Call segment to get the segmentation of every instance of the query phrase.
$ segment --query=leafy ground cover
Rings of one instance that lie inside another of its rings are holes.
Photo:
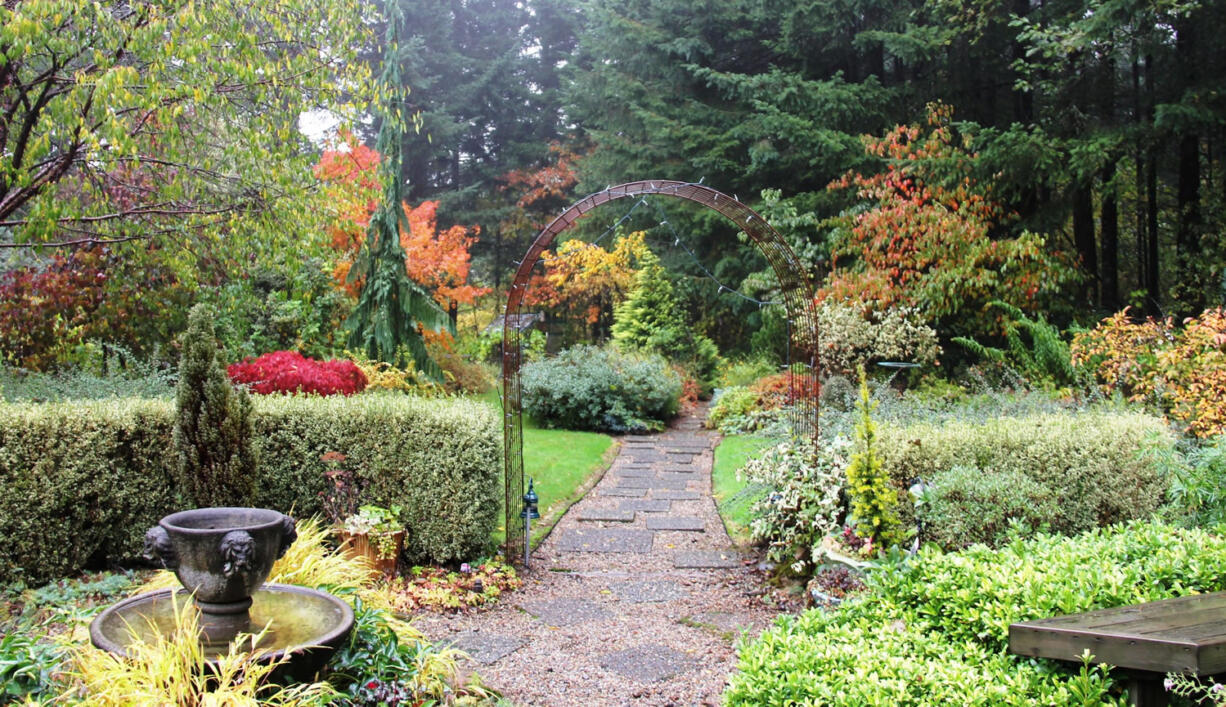
[[[738,545],[748,544],[751,540],[749,526],[752,520],[751,506],[764,490],[751,484],[745,478],[738,478],[738,471],[752,458],[778,441],[768,437],[748,435],[728,435],[723,438],[715,450],[712,477],[713,495],[729,536]]]
[[[1068,538],[1044,534],[994,550],[981,546],[948,555],[930,545],[913,557],[897,553],[868,575],[866,593],[832,611],[816,609],[783,619],[774,628],[742,647],[740,671],[733,675],[726,699],[728,704],[923,705],[947,702],[965,705],[1124,705],[1123,687],[1090,659],[1084,667],[1007,654],[1007,625],[1019,621],[1225,589],[1226,540],[1214,534],[1155,523],[1132,523]]]

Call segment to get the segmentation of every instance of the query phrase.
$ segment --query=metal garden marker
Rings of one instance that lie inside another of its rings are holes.
[[[525,543],[524,550],[524,561],[525,567],[529,564],[530,546],[531,539],[530,530],[531,519],[540,519],[538,508],[539,498],[534,490],[533,481],[530,477],[528,490],[523,497],[524,507],[519,516],[524,520]]]

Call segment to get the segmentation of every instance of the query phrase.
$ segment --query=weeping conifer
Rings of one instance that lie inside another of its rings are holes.
[[[400,228],[409,229],[404,209],[403,181],[400,176],[403,160],[401,136],[407,127],[401,106],[407,89],[402,82],[400,34],[403,16],[399,3],[384,3],[388,15],[386,51],[379,83],[383,104],[379,110],[381,122],[375,148],[381,156],[380,175],[384,185],[384,196],[371,217],[364,246],[349,274],[350,281],[363,281],[358,302],[346,325],[350,332],[349,345],[360,349],[371,359],[404,364],[404,351],[409,354],[417,368],[436,380],[441,379],[441,371],[426,352],[421,330],[453,331],[450,319],[425,290],[407,275],[406,254],[399,240]]]

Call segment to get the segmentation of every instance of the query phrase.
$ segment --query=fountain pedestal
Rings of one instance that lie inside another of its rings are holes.
[[[203,508],[168,515],[146,533],[146,556],[173,570],[184,588],[176,593],[192,599],[200,612],[199,625],[206,654],[214,657],[225,652],[238,634],[265,632],[259,648],[267,650],[270,660],[290,653],[307,655],[309,646],[313,662],[320,662],[348,635],[355,617],[347,603],[322,591],[285,585],[263,585],[273,566],[297,538],[294,519],[273,510],[249,508]],[[167,636],[173,629],[175,591],[167,590],[130,598],[103,611],[90,626],[92,644],[115,654],[127,655],[126,647],[137,641],[148,640],[154,631]]]

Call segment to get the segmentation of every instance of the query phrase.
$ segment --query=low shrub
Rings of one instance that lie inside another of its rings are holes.
[[[792,406],[799,400],[820,396],[820,384],[814,377],[789,371],[769,375],[759,379],[748,387],[758,395],[761,408],[770,409]]]
[[[705,425],[712,429],[722,429],[722,425],[731,418],[740,418],[759,408],[759,395],[745,386],[736,386],[722,390],[714,400],[709,408]]]
[[[1226,539],[1209,533],[1149,523],[1131,523],[1070,538],[1044,535],[994,550],[981,546],[948,555],[929,545],[913,558],[899,558],[868,574],[868,591],[833,611],[813,610],[780,620],[776,627],[741,648],[739,670],[733,673],[724,699],[728,705],[817,704],[836,706],[953,704],[979,706],[1016,705],[1122,704],[1121,692],[1104,670],[1006,654],[1008,624],[1060,614],[1121,606],[1226,588]]]
[[[1199,316],[1187,319],[1183,329],[1176,329],[1171,319],[1133,323],[1125,310],[1105,319],[1093,330],[1078,335],[1072,345],[1073,363],[1089,370],[1107,393],[1121,391],[1135,401],[1153,400],[1196,436],[1205,437],[1226,434],[1226,407],[1219,404],[1226,396],[1226,308],[1204,310]]]
[[[488,406],[466,400],[426,400],[407,396],[307,397],[273,396],[254,399],[253,445],[260,461],[252,504],[304,516],[319,513],[327,466],[320,457],[330,450],[344,455],[350,468],[369,482],[367,502],[404,508],[402,519],[409,531],[405,550],[410,559],[444,562],[471,557],[486,549],[499,512],[500,424]],[[31,584],[79,570],[136,556],[141,550],[144,531],[168,513],[188,507],[174,479],[173,406],[169,401],[112,400],[30,405],[0,404],[0,537],[0,581],[22,580]]]
[[[879,361],[898,361],[929,365],[936,363],[941,351],[935,330],[923,322],[914,309],[903,307],[892,308],[882,312],[872,312],[855,303],[823,302],[817,308],[817,318],[819,358],[822,372],[828,375],[854,375],[860,366],[870,370]]]
[[[753,540],[766,544],[768,560],[787,566],[793,573],[801,574],[812,570],[822,540],[839,527],[842,512],[840,496],[844,487],[850,442],[844,438],[816,448],[811,441],[797,440],[781,443],[746,464],[738,473],[738,478],[765,488],[750,510],[753,516],[750,527]]]
[[[931,482],[931,488],[918,503],[916,514],[923,524],[922,539],[934,542],[945,549],[960,549],[979,542],[994,547],[1019,532],[1029,535],[1048,525],[1051,518],[1059,513],[1058,500],[1051,488],[1016,470],[988,472],[975,467],[959,465],[937,473]]]
[[[983,474],[1029,479],[1035,483],[1018,492],[1024,495],[1045,487],[1053,493],[1054,511],[1048,519],[1052,532],[1071,534],[1122,521],[1147,517],[1161,505],[1168,480],[1158,467],[1141,454],[1152,447],[1170,447],[1174,442],[1163,421],[1150,415],[1106,410],[1086,410],[1077,412],[1048,413],[978,420],[952,420],[936,423],[917,423],[904,426],[883,425],[879,441],[881,458],[897,489],[906,489],[917,479],[930,483],[958,465],[981,470]],[[967,523],[979,522],[975,514],[980,507],[971,495],[962,509],[947,505],[945,515],[965,514]],[[985,526],[973,535],[995,534]],[[950,494],[944,502],[954,504],[956,496]]]
[[[762,357],[747,359],[726,361],[719,369],[717,381],[720,388],[725,388],[747,386],[760,378],[770,375],[778,370],[775,363]]]
[[[325,396],[338,394],[349,395],[362,391],[367,385],[367,378],[353,361],[335,359],[326,361],[318,361],[290,351],[276,351],[227,366],[227,372],[234,383],[248,386],[251,391],[261,394],[285,393],[290,394],[299,393]]]
[[[665,421],[677,414],[683,381],[660,356],[624,353],[612,348],[579,346],[564,351],[554,358],[525,365],[520,373],[523,409],[543,425],[573,429],[618,432],[642,431],[661,428]]]

